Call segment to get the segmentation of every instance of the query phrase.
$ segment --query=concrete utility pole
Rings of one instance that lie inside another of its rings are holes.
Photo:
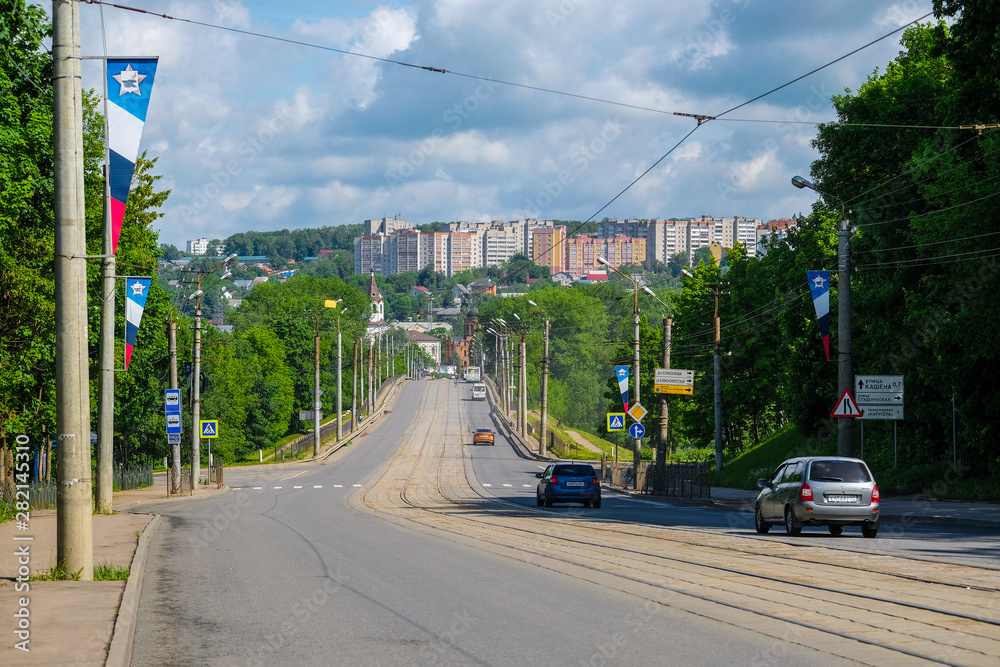
[[[178,389],[177,352],[177,340],[176,342],[177,322],[172,316],[169,325],[169,380],[171,389]],[[181,484],[180,480],[181,470],[181,461],[180,436],[178,435],[175,443],[171,446],[172,454],[172,472],[173,484],[171,488],[171,493],[176,494],[181,493]]]
[[[539,454],[545,457],[547,446],[547,392],[548,378],[549,356],[549,330],[550,324],[547,314],[544,321],[544,329],[541,388],[542,392],[541,401],[541,414],[540,443]]]
[[[101,323],[99,348],[100,352],[97,442],[97,512],[108,515],[113,509],[113,465],[115,339],[114,335],[115,313],[115,258],[112,252],[112,225],[110,205],[109,157],[106,146],[104,172],[104,205],[103,235]],[[105,119],[108,115],[106,83],[105,79]],[[105,121],[105,134],[109,130]]]
[[[353,376],[352,393],[351,424],[351,432],[353,433],[356,428],[358,415],[358,351],[358,341],[357,334],[355,331],[354,338],[352,376]]]
[[[342,397],[342,337],[340,323],[340,315],[338,315],[337,346],[337,440],[338,444],[343,438],[342,417],[343,408]]]
[[[320,412],[322,407],[320,383],[320,346],[319,323],[319,314],[316,315],[315,339],[315,362],[314,385],[314,400],[313,404],[314,418],[314,457],[319,455],[321,443],[321,416]]]
[[[197,487],[200,480],[200,364],[201,342],[201,319],[200,294],[196,298],[196,306],[194,328],[193,364],[192,377],[192,438],[191,449],[192,453],[191,474],[191,481],[192,493]]]
[[[527,438],[526,391],[526,346],[524,334],[522,329],[519,341],[518,353],[519,375],[518,381],[519,385],[518,394],[519,431],[522,438]]]
[[[723,467],[722,411],[721,357],[720,359],[721,331],[719,313],[719,288],[717,285],[715,292],[714,337],[714,377],[715,421],[715,463],[716,471],[721,471]]]
[[[86,255],[81,73],[79,3],[71,0],[53,0],[52,22],[55,217],[54,272],[55,281],[57,428],[59,459],[57,479],[57,539],[56,560],[66,573],[86,581],[93,580],[93,548],[90,408],[88,378]]]
[[[640,312],[638,302],[638,290],[637,283],[634,292],[634,404],[640,404]],[[634,438],[633,463],[634,467],[633,484],[633,489],[638,489],[639,468],[641,461],[641,438]]]
[[[661,394],[660,430],[658,454],[658,464],[665,467],[667,456],[668,428],[668,402],[666,394]],[[664,315],[663,322],[664,329],[663,334],[664,343],[663,346],[663,369],[670,369],[671,338],[672,320],[668,315]]]
[[[850,250],[849,241],[851,232],[849,221],[843,216],[838,225],[838,346],[839,350],[838,361],[838,398],[845,391],[853,388],[851,319]],[[854,419],[842,418],[838,420],[838,456],[853,457],[853,425]]]

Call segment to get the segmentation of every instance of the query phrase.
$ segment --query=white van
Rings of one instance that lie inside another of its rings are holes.
[[[486,388],[485,384],[478,383],[473,385],[472,390],[472,400],[486,400],[487,396]]]

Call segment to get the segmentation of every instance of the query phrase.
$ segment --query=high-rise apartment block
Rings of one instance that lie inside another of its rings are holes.
[[[188,240],[186,243],[187,248],[186,249],[188,254],[197,255],[203,255],[207,253],[208,239],[206,238],[201,238],[196,240]]]

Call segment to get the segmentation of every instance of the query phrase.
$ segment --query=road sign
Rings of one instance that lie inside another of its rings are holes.
[[[654,387],[654,393],[662,394],[693,395],[693,386],[685,385],[655,384]]]
[[[654,371],[654,385],[661,385],[693,386],[693,379],[694,371],[685,369],[668,369],[656,368]]]
[[[868,376],[855,375],[854,385],[856,400],[863,410],[865,405],[897,405],[902,406],[904,401],[904,381],[902,375]]]
[[[321,410],[323,406],[321,401],[318,400],[313,403],[313,408],[317,410]]]
[[[863,413],[860,419],[869,420],[904,420],[904,405],[867,405],[862,407]]]
[[[166,413],[166,430],[167,434],[180,434],[182,431],[181,417],[179,413]]]
[[[167,440],[169,445],[181,444],[181,433],[167,433]]]
[[[637,422],[641,422],[642,418],[649,412],[639,403],[637,402],[628,410],[628,414]]]
[[[165,411],[168,413],[180,413],[180,389],[167,389],[164,391],[165,397]]]
[[[610,432],[625,431],[625,413],[607,413],[607,430]]]
[[[213,438],[218,437],[218,420],[200,420],[201,432],[201,438]]]
[[[830,415],[831,417],[846,418],[857,418],[861,416],[861,411],[853,397],[849,389],[845,389]]]
[[[631,437],[638,439],[644,437],[645,429],[641,423],[636,422],[629,427],[628,431]]]
[[[316,418],[314,411],[299,411],[299,419],[302,421],[314,421]],[[319,410],[319,419],[322,420],[323,418],[323,412]]]

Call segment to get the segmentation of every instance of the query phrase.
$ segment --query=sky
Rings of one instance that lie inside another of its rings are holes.
[[[184,249],[187,239],[224,238],[237,232],[321,227],[396,216],[414,223],[524,219],[585,220],[737,215],[768,220],[810,212],[815,194],[791,187],[792,175],[809,176],[817,124],[836,119],[830,97],[857,88],[900,53],[899,32],[787,87],[731,112],[727,111],[853,51],[930,12],[930,0],[715,1],[648,0],[414,0],[410,2],[295,0],[116,0],[120,4],[171,16],[176,20],[81,2],[82,55],[160,57],[140,148],[157,159],[158,186],[172,191],[159,222],[160,241]],[[102,91],[101,63],[84,60],[83,86]],[[702,123],[674,112],[721,117]]]

